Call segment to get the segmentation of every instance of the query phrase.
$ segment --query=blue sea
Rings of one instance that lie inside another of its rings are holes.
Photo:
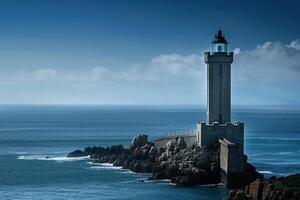
[[[137,199],[141,200],[160,199],[219,200],[229,192],[221,185],[213,186],[201,186],[189,188],[177,188],[166,180],[156,181],[147,181],[148,174],[138,174],[106,164],[94,164],[88,157],[76,158],[65,158],[67,153],[76,149],[81,149],[87,146],[108,146],[114,144],[121,144],[128,146],[133,136],[142,133],[147,133],[152,140],[169,132],[188,130],[193,130],[197,121],[205,119],[205,108],[189,106],[41,106],[24,106],[2,105],[0,109],[0,199],[111,199]],[[232,120],[245,122],[245,152],[247,153],[249,162],[256,166],[258,170],[268,176],[281,176],[300,172],[300,107],[256,107],[233,107]]]

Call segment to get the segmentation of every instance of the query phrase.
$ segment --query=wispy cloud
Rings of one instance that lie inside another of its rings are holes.
[[[183,78],[187,77],[198,78],[203,74],[204,66],[201,55],[187,55],[187,56],[175,54],[171,54],[169,55],[161,55],[152,59],[148,64],[142,65],[138,65],[136,64],[128,67],[124,67],[123,70],[113,70],[108,67],[94,67],[84,71],[63,71],[53,68],[41,68],[31,71],[24,71],[24,70],[17,72],[11,79],[18,81],[28,81],[47,82],[51,81],[60,82],[103,82],[126,81],[130,82],[137,81],[149,81],[178,80],[178,78]]]
[[[47,102],[51,102],[51,98],[56,97],[54,101],[64,98],[66,103],[72,99],[77,99],[81,102],[87,102],[93,98],[95,102],[104,102],[119,102],[122,97],[121,103],[125,102],[124,97],[129,102],[150,103],[195,103],[205,104],[206,94],[206,68],[202,54],[183,55],[175,54],[163,54],[156,57],[143,64],[134,64],[130,66],[125,66],[117,68],[108,66],[96,66],[80,70],[67,67],[63,70],[55,67],[41,67],[34,70],[26,70],[16,71],[10,74],[0,74],[0,82],[4,83],[3,90],[10,86],[10,90],[6,90],[10,93],[9,101],[14,100],[16,95],[12,91],[19,91],[18,87],[23,89],[22,97],[16,99],[29,99],[28,94],[30,92],[33,100],[44,98],[40,101]],[[266,42],[250,50],[244,50],[237,47],[234,51],[234,61],[232,69],[232,79],[234,90],[234,101],[238,103],[265,103],[267,98],[276,101],[275,103],[288,100],[294,102],[300,98],[297,94],[293,93],[289,90],[290,85],[300,85],[300,44],[299,40],[295,40],[287,44],[280,42]],[[43,86],[47,87],[46,93]],[[6,93],[1,93],[4,98]]]
[[[84,71],[62,71],[55,68],[39,68],[33,71],[20,71],[16,73],[12,79],[18,81],[37,81],[42,82],[46,81],[73,82],[103,82],[126,81],[130,82],[135,81],[150,81],[175,80],[189,78],[196,78],[201,79],[205,78],[205,65],[203,59],[203,55],[196,55],[164,54],[156,57],[149,61],[148,64],[137,64],[130,66],[126,66],[121,69],[113,69],[103,66],[94,67]],[[239,47],[234,50],[235,56],[235,60],[233,64],[233,79],[240,81],[275,81],[296,79],[300,79],[300,44],[299,40],[295,40],[288,44],[284,44],[280,42],[266,42],[252,50],[241,50]]]
[[[288,44],[284,44],[280,42],[266,42],[262,45],[258,45],[255,49],[243,51],[239,49],[234,51],[237,53],[236,57],[234,64],[233,73],[233,77],[240,81],[276,81],[289,80],[293,79],[300,80],[300,44],[299,40],[295,40]]]

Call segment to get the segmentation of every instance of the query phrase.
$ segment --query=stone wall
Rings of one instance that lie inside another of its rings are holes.
[[[205,61],[207,65],[207,123],[210,124],[214,122],[225,123],[231,121],[231,64],[233,61],[233,52],[229,53],[217,52],[211,54],[210,52],[205,52]]]
[[[226,139],[221,139],[219,140],[220,146],[220,171],[221,181],[227,186],[232,185],[236,176],[240,176],[244,171],[244,166],[243,151],[242,146],[235,143],[233,143],[225,138]]]
[[[176,142],[177,138],[181,136],[183,137],[185,142],[186,142],[187,146],[191,146],[197,143],[196,136],[196,134],[185,134],[181,135],[167,136],[159,138],[154,141],[155,145],[157,148],[161,148],[165,147],[168,142],[171,141]]]
[[[197,123],[197,139],[199,147],[214,145],[214,144],[218,144],[218,140],[226,138],[230,141],[238,144],[242,146],[243,148],[244,140],[244,124],[242,123],[230,123],[220,124],[216,122],[211,124],[201,123]]]
[[[236,173],[243,172],[244,165],[243,160],[243,153],[242,148],[241,146],[231,142],[226,139],[222,139],[224,140],[219,140],[220,144],[220,169],[227,173],[232,173],[232,172]]]

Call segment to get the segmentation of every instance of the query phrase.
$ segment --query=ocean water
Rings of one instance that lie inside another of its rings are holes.
[[[0,106],[0,199],[137,199],[187,199],[191,200],[196,199],[210,200],[215,199],[222,199],[228,192],[222,185],[214,186],[201,186],[189,188],[177,188],[166,180],[158,181],[147,181],[148,174],[138,174],[107,164],[94,164],[88,157],[76,158],[65,158],[67,153],[76,149],[81,149],[87,146],[108,146],[114,144],[128,145],[133,137],[139,133],[147,133],[152,140],[168,132],[194,129],[197,121],[205,119],[205,108],[187,106],[175,107],[168,106],[162,107],[145,106],[137,107],[65,106]],[[242,107],[233,109],[232,118],[237,121],[245,122],[245,151],[248,155],[250,163],[254,164],[258,170],[268,176],[280,176],[300,172],[300,108],[292,107]]]

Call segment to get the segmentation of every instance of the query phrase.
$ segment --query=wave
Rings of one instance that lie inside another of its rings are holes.
[[[277,154],[282,155],[286,155],[295,154],[295,152],[280,152]]]
[[[93,166],[89,168],[93,169],[122,169],[122,167],[110,166]]]
[[[170,181],[172,180],[168,179],[158,179],[156,180],[148,180],[150,181],[160,185],[177,185],[174,183]]]
[[[256,164],[266,164],[279,166],[282,165],[300,165],[300,163],[299,159],[283,159],[275,158],[277,159],[273,158],[257,158],[251,157],[253,158],[249,159],[250,162]]]
[[[92,169],[118,169],[118,170],[123,168],[120,166],[113,166],[113,164],[111,163],[99,163],[91,162],[87,162],[87,164],[94,165],[94,166],[89,167]]]
[[[258,171],[259,173],[264,174],[274,174],[274,172],[270,171]]]
[[[265,152],[261,153],[247,154],[250,156],[254,156],[252,157],[257,156],[266,156],[264,157],[269,156],[275,156],[282,155],[280,156],[288,155],[292,155],[296,154],[297,156],[298,151],[292,152],[284,151],[280,152],[272,151],[274,152],[263,151]]]
[[[271,171],[265,170],[261,170],[263,171],[258,171],[259,173],[264,174],[273,175],[282,176],[285,174],[280,173],[276,173]]]
[[[139,174],[130,170],[125,169],[121,169],[123,170],[117,173],[126,174]]]
[[[51,157],[46,155],[21,155],[23,156],[18,156],[17,159],[22,160],[35,160],[52,161],[62,162],[69,161],[74,161],[85,160],[90,158],[89,156],[79,157],[73,157],[59,156],[55,156]]]
[[[199,187],[211,187],[224,186],[224,183],[217,183],[215,184],[209,184],[199,185]]]
[[[300,137],[295,137],[291,138],[290,136],[290,138],[286,137],[261,137],[249,136],[244,138],[249,139],[255,140],[253,139],[258,140],[256,139],[261,140],[273,140],[288,141],[299,141],[300,139]]]

